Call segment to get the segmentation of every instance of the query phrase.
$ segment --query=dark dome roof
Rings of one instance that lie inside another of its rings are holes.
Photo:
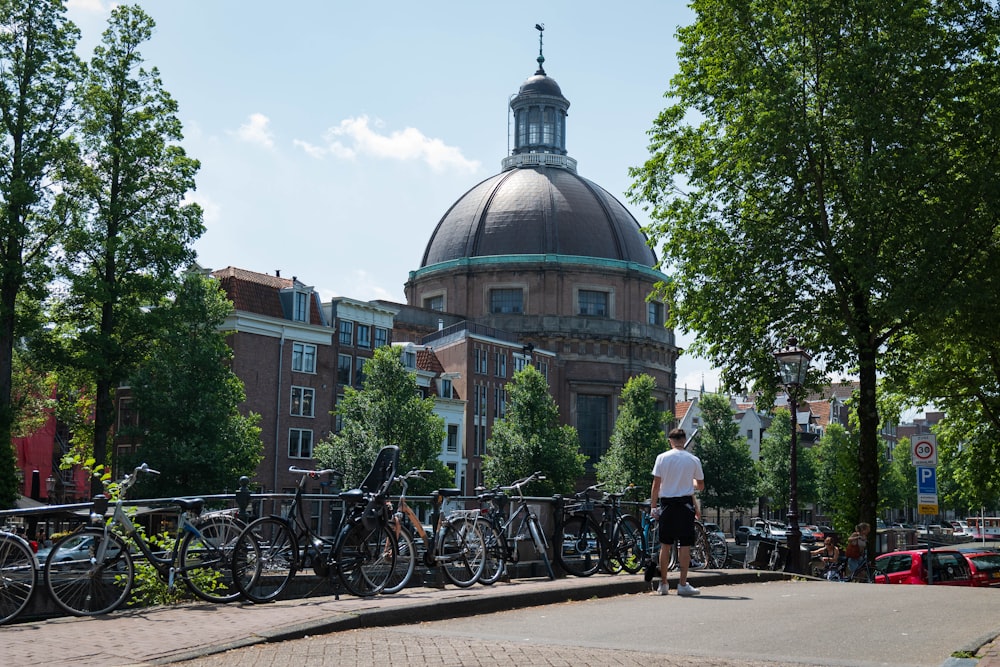
[[[619,201],[598,185],[565,168],[540,166],[510,169],[487,179],[471,189],[454,204],[439,222],[426,248],[421,267],[463,258],[525,254],[554,254],[603,258],[637,263],[649,267],[655,266],[656,258],[636,220]]]
[[[544,95],[558,97],[563,97],[560,87],[555,80],[544,74],[537,73],[523,82],[519,90],[520,95],[528,94],[539,95]]]

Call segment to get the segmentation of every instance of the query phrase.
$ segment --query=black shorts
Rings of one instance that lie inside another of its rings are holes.
[[[659,540],[661,544],[672,544],[677,543],[681,546],[689,547],[694,545],[696,537],[695,528],[695,509],[694,502],[691,496],[676,498],[660,498],[659,503],[661,510],[661,515],[659,519]]]

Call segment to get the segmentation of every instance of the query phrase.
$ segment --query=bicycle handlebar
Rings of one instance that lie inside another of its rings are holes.
[[[540,471],[536,471],[527,477],[517,481],[508,486],[497,487],[503,490],[516,490],[520,491],[522,487],[532,482],[545,480],[547,478]]]

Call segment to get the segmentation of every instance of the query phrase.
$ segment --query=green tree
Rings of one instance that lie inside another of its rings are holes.
[[[893,449],[891,462],[884,468],[880,490],[880,499],[886,509],[899,509],[915,506],[917,500],[916,477],[916,471],[911,461],[910,448],[910,440],[906,438],[901,438]]]
[[[182,130],[175,100],[164,90],[157,69],[145,69],[139,46],[150,39],[155,22],[138,7],[120,6],[113,10],[101,44],[96,47],[79,100],[81,115],[79,139],[85,156],[70,194],[76,203],[75,220],[63,248],[66,257],[64,277],[71,289],[62,313],[71,328],[71,363],[93,374],[95,391],[93,457],[98,465],[105,463],[109,433],[113,423],[114,388],[139,366],[156,330],[148,309],[177,288],[179,269],[194,260],[192,243],[204,232],[200,207],[182,202],[193,186],[199,163],[186,156],[180,145]]]
[[[435,403],[432,398],[421,398],[415,375],[402,364],[402,347],[384,346],[376,349],[372,358],[366,361],[363,368],[364,378],[362,390],[347,388],[343,398],[338,402],[336,413],[342,420],[342,429],[316,445],[314,456],[321,465],[344,473],[343,485],[354,488],[363,481],[381,448],[390,445],[400,446],[399,472],[404,473],[414,467],[436,471],[424,481],[412,480],[409,490],[414,495],[426,494],[432,489],[455,485],[455,476],[440,460],[441,447],[445,436],[444,420],[433,412]]]
[[[693,453],[701,459],[705,478],[705,489],[700,495],[703,507],[716,509],[718,515],[722,508],[740,508],[752,506],[756,498],[756,484],[757,476],[748,442],[741,434],[729,400],[719,394],[703,394],[699,403],[702,425],[693,447]]]
[[[0,444],[0,508],[13,507],[18,494],[15,476],[15,457],[10,443],[15,417],[12,396],[15,344],[24,334],[18,312],[19,299],[40,300],[51,276],[48,260],[59,242],[64,225],[63,197],[59,195],[66,164],[72,161],[76,152],[69,133],[74,123],[72,97],[81,69],[74,51],[79,37],[78,29],[66,19],[63,0],[1,0],[0,5],[0,183]]]
[[[832,423],[827,426],[822,437],[814,449],[817,468],[818,494],[818,502],[833,519],[833,526],[839,535],[849,535],[860,520],[859,507],[857,501],[859,474],[858,476],[857,436],[840,424]]]
[[[788,408],[780,408],[775,411],[773,419],[762,440],[760,450],[760,456],[757,466],[759,477],[758,495],[770,498],[772,506],[787,508],[789,504],[790,483],[791,417]],[[814,454],[807,454],[802,446],[801,438],[797,438],[797,498],[800,504],[816,499],[817,478]]]
[[[612,490],[618,491],[633,483],[636,487],[636,498],[647,498],[651,482],[651,471],[657,455],[668,447],[664,427],[668,420],[668,415],[658,410],[654,393],[656,386],[655,379],[648,375],[644,374],[629,378],[620,396],[620,408],[611,437],[611,444],[596,466],[597,480],[604,483]]]
[[[243,384],[231,369],[232,351],[221,328],[232,307],[215,280],[197,273],[189,273],[173,300],[155,311],[161,328],[140,371],[133,376],[131,383],[135,407],[140,419],[136,429],[140,446],[129,466],[144,462],[162,473],[158,476],[146,476],[139,480],[142,497],[220,493],[237,488],[240,475],[252,476],[263,454],[258,414],[242,415],[238,408],[246,398]]]
[[[547,380],[533,366],[529,365],[516,372],[506,387],[508,394],[507,413],[494,422],[492,436],[488,442],[488,455],[484,458],[483,471],[485,481],[488,486],[507,484],[540,470],[548,478],[526,490],[533,495],[548,495],[573,491],[578,478],[584,474],[586,457],[580,451],[576,430],[570,426],[560,426],[558,408],[549,391]]]
[[[908,372],[903,365],[880,368],[881,354],[914,328],[940,329],[983,265],[995,265],[1000,190],[995,187],[1000,156],[995,150],[1000,129],[1000,62],[995,55],[1000,26],[996,4],[980,0],[828,2],[824,0],[694,0],[695,22],[679,30],[679,69],[667,94],[675,102],[654,121],[650,159],[633,173],[632,198],[651,208],[651,236],[662,248],[662,263],[672,280],[663,286],[673,325],[697,335],[692,348],[724,370],[724,384],[735,388],[752,379],[760,389],[775,387],[773,351],[790,332],[823,357],[827,372],[850,370],[858,374],[859,487],[856,496],[862,518],[874,525],[878,504],[879,452],[876,380],[879,371]]]

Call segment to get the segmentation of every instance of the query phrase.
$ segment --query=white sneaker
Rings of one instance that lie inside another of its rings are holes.
[[[696,596],[700,594],[700,590],[694,587],[689,584],[685,583],[686,584],[679,584],[677,590],[677,594],[680,596]]]
[[[659,586],[657,590],[658,595],[664,596],[668,595],[669,590],[669,586],[666,582],[662,582]]]

